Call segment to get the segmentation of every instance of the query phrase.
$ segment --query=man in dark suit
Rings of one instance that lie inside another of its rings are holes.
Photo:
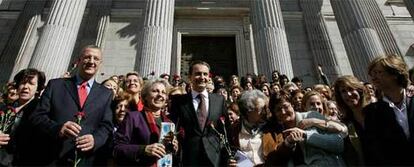
[[[218,136],[212,129],[211,124],[215,124],[215,128],[223,132],[223,123],[220,122],[220,117],[223,116],[227,119],[226,112],[225,101],[223,97],[217,94],[208,94],[206,88],[209,78],[210,66],[205,62],[197,61],[192,63],[189,72],[189,78],[191,82],[192,91],[185,95],[180,95],[172,97],[170,112],[171,119],[177,124],[177,128],[183,130],[181,145],[182,147],[182,162],[184,166],[219,166],[227,163],[226,158],[223,158],[222,145]]]
[[[386,57],[380,57],[372,61],[369,66],[369,74],[373,83],[377,89],[383,92],[383,97],[379,97],[377,102],[371,104],[364,108],[365,118],[365,139],[363,139],[363,146],[367,165],[384,166],[410,166],[414,165],[414,158],[411,156],[414,155],[414,103],[413,98],[408,98],[405,89],[409,83],[407,65],[398,56],[388,56]]]
[[[95,76],[102,62],[102,54],[100,48],[90,45],[82,49],[81,55],[79,59],[78,72],[73,78],[63,78],[50,80],[45,90],[42,95],[40,102],[29,119],[39,131],[47,137],[45,148],[45,150],[38,150],[50,157],[44,165],[56,165],[60,166],[73,165],[75,160],[75,152],[81,158],[80,165],[88,166],[93,165],[94,158],[98,151],[105,143],[113,128],[113,114],[110,107],[111,103],[112,95],[111,91],[95,81]],[[75,115],[80,112],[84,112],[85,116],[78,125]]]

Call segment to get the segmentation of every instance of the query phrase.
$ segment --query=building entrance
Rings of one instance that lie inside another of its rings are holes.
[[[197,60],[201,60],[207,62],[211,67],[211,72],[214,76],[219,75],[223,76],[227,83],[230,76],[234,74],[237,75],[236,45],[234,36],[228,37],[222,37],[200,36],[182,36],[182,44],[181,69],[181,76],[188,76],[189,67],[192,61]]]

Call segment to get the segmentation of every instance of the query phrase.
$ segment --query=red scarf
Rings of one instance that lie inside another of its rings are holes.
[[[150,142],[154,142],[152,141],[151,140],[152,136],[155,136],[158,140],[160,136],[160,131],[159,127],[158,127],[152,112],[144,110],[143,111],[147,119],[147,122],[150,129],[151,134],[150,135]],[[167,122],[171,122],[166,116],[163,111],[162,110],[160,114],[162,121]],[[157,165],[157,161],[155,161],[155,163],[150,166],[152,167],[156,167]],[[157,142],[159,141],[154,141]]]
[[[160,132],[159,127],[157,125],[154,117],[152,112],[146,111],[144,110],[147,120],[148,125],[150,129],[151,134],[155,134],[158,138],[160,134]]]
[[[160,134],[160,130],[156,122],[152,112],[148,111],[144,109],[143,112],[145,112],[145,117],[146,115],[148,125],[150,129],[151,135],[156,135],[157,139],[159,138]],[[171,122],[171,121],[165,114],[164,110],[162,110],[160,114],[162,122]],[[154,141],[157,142],[159,141]]]
[[[139,101],[136,105],[137,111],[143,111],[144,106],[142,102],[141,97]]]

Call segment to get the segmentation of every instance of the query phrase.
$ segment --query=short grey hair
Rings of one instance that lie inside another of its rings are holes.
[[[256,89],[253,90],[245,91],[244,91],[238,101],[238,104],[240,112],[242,116],[246,116],[246,115],[249,111],[254,110],[257,99],[263,99],[265,102],[266,108],[269,100],[267,96],[261,91]]]
[[[146,97],[150,94],[151,88],[156,84],[160,84],[164,85],[166,89],[166,94],[168,98],[168,95],[170,86],[168,82],[164,79],[153,79],[155,80],[150,80],[146,81],[141,92],[141,96],[145,106],[146,104],[146,100],[145,102]]]

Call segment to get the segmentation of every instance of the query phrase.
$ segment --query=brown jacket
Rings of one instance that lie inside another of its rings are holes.
[[[294,150],[284,145],[283,142],[284,140],[282,132],[283,130],[281,126],[276,123],[269,122],[262,129],[263,133],[262,140],[262,149],[265,162],[265,166],[282,166],[286,165],[289,160],[294,154]],[[235,122],[231,127],[229,131],[229,143],[233,150],[240,150],[239,134],[242,126],[240,122]]]

